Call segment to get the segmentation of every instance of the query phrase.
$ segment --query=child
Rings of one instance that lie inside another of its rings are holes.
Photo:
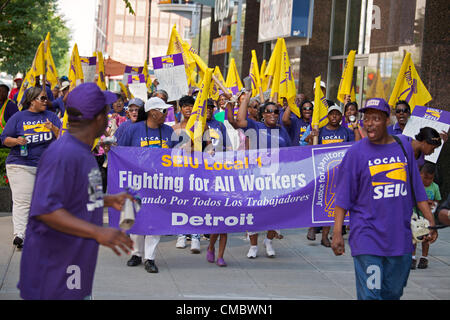
[[[427,162],[420,168],[420,174],[428,197],[428,201],[430,208],[433,213],[436,208],[439,201],[441,201],[441,197],[439,187],[436,183],[433,182],[435,173],[435,164]],[[422,256],[419,261],[417,268],[422,269],[426,269],[428,265],[428,259],[429,243],[425,240],[422,244]],[[416,248],[416,244],[414,246],[413,258],[411,268],[412,270],[416,269],[416,263],[417,261],[415,256]],[[418,215],[423,216],[419,210]]]

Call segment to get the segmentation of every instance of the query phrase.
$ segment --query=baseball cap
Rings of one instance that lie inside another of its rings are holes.
[[[134,98],[130,100],[129,99],[128,106],[129,108],[131,105],[135,105],[139,107],[141,107],[145,105],[144,101],[139,98]]]
[[[214,100],[210,98],[208,99],[207,100],[207,106],[210,106],[215,107]]]
[[[76,87],[68,94],[66,104],[67,108],[73,108],[79,111],[82,115],[77,118],[81,120],[84,119],[90,120],[94,118],[105,106],[111,104],[117,100],[117,96],[113,93],[109,91],[103,91],[94,83],[88,82],[90,83],[82,83]]]
[[[70,82],[68,81],[63,81],[61,84],[61,85],[60,91],[64,91],[63,90],[70,86]]]
[[[148,112],[149,110],[156,109],[167,109],[173,106],[169,104],[166,104],[161,98],[157,97],[151,97],[151,98],[146,101],[148,102],[145,102],[145,107],[144,105],[145,112]]]
[[[390,114],[390,107],[386,101],[384,99],[380,98],[374,98],[367,100],[365,105],[364,108],[363,108],[358,111],[363,113],[369,109],[374,109],[382,111],[386,113],[387,113],[388,117]]]
[[[329,106],[328,109],[328,115],[331,111],[336,110],[338,110],[342,115],[342,109],[339,105],[333,104]]]

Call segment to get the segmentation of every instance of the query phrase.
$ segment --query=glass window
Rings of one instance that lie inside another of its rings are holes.
[[[115,35],[123,35],[124,28],[124,24],[123,20],[117,19],[119,20],[115,20],[114,31]]]

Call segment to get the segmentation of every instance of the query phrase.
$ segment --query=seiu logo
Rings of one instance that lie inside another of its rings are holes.
[[[441,115],[442,111],[437,109],[427,108],[426,113],[425,111],[424,118],[426,119],[435,120],[439,120]]]
[[[387,158],[368,160],[369,168],[372,179],[372,185],[374,188],[374,199],[390,198],[407,195],[406,183],[407,181],[406,164],[407,166],[406,158],[403,162],[399,157],[385,157]]]

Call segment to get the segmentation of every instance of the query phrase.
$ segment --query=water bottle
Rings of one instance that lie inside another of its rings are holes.
[[[21,145],[20,148],[20,155],[24,157],[28,156],[28,153],[27,144],[23,145]],[[22,138],[25,138],[25,136],[22,136]]]

